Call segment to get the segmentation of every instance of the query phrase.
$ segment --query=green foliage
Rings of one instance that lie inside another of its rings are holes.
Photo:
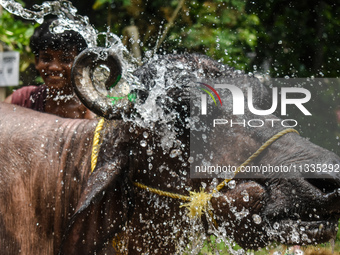
[[[29,47],[29,41],[34,31],[34,28],[38,26],[38,24],[34,24],[28,21],[23,21],[17,17],[11,14],[4,10],[2,10],[2,15],[0,15],[0,43],[4,46],[4,50],[9,50],[18,51],[20,54],[20,79],[19,84],[22,85],[33,84],[40,83],[36,73],[34,69],[34,56]],[[13,88],[8,89],[9,94]]]
[[[94,10],[98,10],[105,7],[105,6],[110,5],[114,2],[113,0],[96,0],[92,7]],[[121,2],[123,6],[129,6],[131,4],[130,0],[123,0],[119,1],[115,1],[116,2]]]
[[[237,251],[241,249],[238,245],[232,242],[228,245],[218,238],[212,235],[209,240],[205,241],[204,245],[199,254],[202,255],[211,255],[215,254],[226,255],[234,254]],[[274,243],[264,248],[254,251],[250,250],[246,251],[246,254],[260,255],[264,255],[271,254],[275,251],[279,251],[284,252],[289,248],[287,246],[281,245],[277,243]],[[331,252],[333,248],[329,242],[324,244],[305,246],[300,247],[303,250],[309,248],[316,250],[321,249],[325,249]],[[340,250],[340,231],[339,231],[336,238],[334,247],[334,251],[335,251],[337,255]],[[232,250],[234,253],[231,253]],[[339,226],[340,228],[340,221]]]
[[[340,6],[330,1],[286,1],[280,0],[272,1],[261,0],[254,2],[248,1],[247,13],[252,13],[258,16],[262,23],[258,31],[258,46],[256,50],[256,57],[253,63],[260,66],[266,61],[269,66],[271,76],[278,77],[282,77],[286,75],[303,77],[318,76],[335,77],[339,76],[340,62],[338,57],[339,53],[339,49],[338,44],[340,37],[338,28],[340,24],[339,16]]]
[[[199,254],[202,255],[211,255],[216,254],[225,255],[230,254],[229,248],[230,250],[236,251],[242,249],[235,243],[231,243],[232,247],[230,247],[227,245],[220,239],[215,236],[211,235],[213,236],[210,236],[210,240],[205,241],[204,246],[201,250]]]
[[[102,7],[106,4],[111,4],[111,0],[96,0],[92,7],[94,10],[97,10]]]
[[[20,63],[20,70],[23,71],[27,68],[30,63],[34,61],[33,55],[29,47],[29,40],[34,31],[35,26],[30,23],[25,23],[17,19],[12,15],[3,9],[2,15],[0,17],[0,40],[6,45],[8,50],[14,50],[20,52],[20,56],[22,60]]]
[[[28,45],[30,36],[33,34],[34,29],[32,25],[25,24],[20,20],[15,20],[11,14],[4,10],[1,17],[0,15],[0,20],[1,24],[0,29],[0,40],[6,44],[7,44],[10,49],[19,51],[22,53],[28,50],[27,45]]]
[[[180,17],[176,21],[175,27],[172,29],[168,39],[163,46],[169,47],[168,51],[181,49],[181,51],[194,52],[198,52],[206,54],[225,63],[240,69],[245,69],[246,66],[250,64],[250,60],[248,56],[255,48],[257,39],[255,28],[259,21],[255,15],[246,15],[245,2],[243,1],[233,0],[235,1],[201,1],[189,2],[185,5]]]

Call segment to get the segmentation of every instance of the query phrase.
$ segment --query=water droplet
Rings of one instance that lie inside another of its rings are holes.
[[[243,201],[245,202],[249,202],[249,195],[246,190],[245,190],[241,192],[241,195],[243,195]]]
[[[279,226],[280,226],[278,222],[275,222],[273,225],[273,229],[277,230],[278,228],[279,230]]]
[[[257,214],[253,214],[252,217],[255,224],[260,224],[262,221],[261,217]]]
[[[228,186],[230,189],[234,189],[236,187],[236,183],[235,180],[232,180],[228,182]]]
[[[143,131],[143,136],[145,139],[148,138],[149,134],[145,131],[144,133]]]
[[[193,163],[194,162],[194,158],[192,156],[188,158],[188,163]],[[340,195],[340,188],[338,192],[339,192]]]
[[[291,238],[292,242],[295,243],[299,243],[300,239],[299,234],[295,232],[293,232]]]
[[[305,242],[308,241],[308,235],[304,233],[304,234],[301,235],[301,240]]]
[[[147,151],[147,155],[150,156],[154,153],[153,152],[152,149],[148,149]]]
[[[140,145],[143,147],[146,147],[147,146],[147,142],[145,140],[141,140],[143,141],[140,141]]]
[[[170,156],[172,158],[174,158],[178,156],[179,154],[179,150],[177,149],[173,149],[170,153],[169,157]]]

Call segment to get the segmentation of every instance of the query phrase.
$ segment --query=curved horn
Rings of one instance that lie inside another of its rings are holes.
[[[112,50],[105,48],[97,47],[95,48],[88,48],[78,55],[74,62],[72,69],[72,84],[77,95],[84,105],[93,112],[107,119],[116,119],[121,118],[122,112],[130,108],[130,103],[128,99],[129,88],[122,78],[122,65],[116,54]],[[104,74],[106,70],[110,70],[105,82],[100,81],[100,76]]]

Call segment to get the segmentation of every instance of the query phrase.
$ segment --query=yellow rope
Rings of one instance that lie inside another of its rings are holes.
[[[159,195],[182,200],[187,202],[179,207],[187,207],[189,217],[193,218],[198,217],[200,218],[207,209],[207,205],[214,193],[220,191],[232,178],[230,179],[226,179],[219,184],[211,193],[207,193],[201,188],[199,192],[190,192],[189,196],[182,195],[170,192],[163,191],[155,188],[149,187],[143,184],[138,182],[134,182],[134,186],[152,193]],[[239,172],[241,168],[247,165],[260,155],[263,151],[275,141],[282,136],[288,133],[294,132],[300,134],[294,129],[290,128],[282,131],[278,133],[265,142],[262,146],[243,163],[236,169],[234,177]],[[97,162],[100,145],[100,132],[104,126],[105,120],[104,118],[101,118],[96,127],[94,134],[92,151],[91,158],[91,173],[93,172],[96,166]],[[111,241],[116,250],[119,249],[121,242],[119,235]],[[211,211],[208,211],[214,225],[217,226],[216,220],[215,220]]]
[[[95,130],[94,135],[92,148],[91,161],[91,173],[93,172],[96,166],[97,162],[100,145],[99,143],[100,141],[100,132],[102,129],[105,122],[105,118],[101,118],[98,123]]]
[[[243,163],[236,169],[235,174],[239,173],[240,169],[245,166],[246,166],[256,158],[268,147],[275,141],[282,136],[288,133],[294,132],[298,134],[300,133],[294,129],[290,128],[288,128],[278,133],[265,142],[257,151],[253,154]],[[214,193],[221,190],[228,182],[232,180],[232,178],[230,179],[226,179],[217,186],[215,190],[214,188],[213,194]]]
[[[134,186],[135,186],[142,189],[147,190],[149,192],[160,195],[161,196],[166,196],[171,198],[178,199],[185,201],[190,201],[191,199],[191,197],[189,196],[182,195],[170,192],[163,191],[158,189],[152,188],[138,182],[134,182]]]
[[[192,217],[200,217],[206,209],[207,204],[215,193],[221,190],[232,178],[229,179],[227,178],[220,183],[211,193],[206,193],[203,188],[198,192],[190,192],[190,196],[181,195],[176,193],[168,192],[147,186],[143,184],[138,182],[134,182],[134,186],[152,193],[159,195],[182,200],[188,202],[180,206],[183,207],[187,207],[189,216]],[[288,133],[294,132],[300,134],[295,129],[289,128],[278,133],[265,142],[260,148],[238,167],[235,172],[235,176],[241,169],[243,167],[247,165],[260,155],[265,149],[282,136]],[[98,123],[95,132],[93,142],[93,146],[91,158],[91,173],[92,173],[97,163],[98,154],[100,145],[99,143],[100,139],[100,131],[102,130],[104,123],[104,117]]]
[[[226,179],[219,184],[211,193],[207,193],[202,189],[198,192],[190,192],[190,196],[186,196],[170,192],[166,192],[158,189],[152,188],[138,182],[133,183],[135,186],[148,191],[149,192],[160,195],[183,200],[189,202],[180,206],[183,207],[187,207],[188,211],[188,215],[193,218],[194,217],[201,217],[202,214],[211,198],[212,198],[213,194],[221,190],[232,178],[230,179]],[[243,163],[236,169],[234,176],[239,172],[241,168],[247,165],[256,158],[269,146],[275,141],[282,136],[288,133],[294,132],[300,134],[294,129],[290,128],[282,131],[278,133],[265,142],[262,146]]]

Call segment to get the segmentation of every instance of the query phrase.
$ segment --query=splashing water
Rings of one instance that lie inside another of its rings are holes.
[[[65,0],[59,1],[47,1],[39,5],[32,6],[36,11],[29,10],[13,0],[0,0],[0,4],[9,12],[13,14],[29,20],[33,20],[41,24],[44,20],[44,17],[50,14],[55,15],[59,18],[51,24],[51,31],[55,33],[61,33],[67,30],[72,30],[77,32],[83,36],[89,47],[97,47],[98,36],[105,36],[105,47],[114,52],[119,59],[122,66],[122,77],[118,85],[113,88],[108,92],[108,96],[116,97],[127,94],[132,90],[136,89],[141,90],[147,90],[147,88],[141,86],[138,80],[133,74],[137,67],[138,61],[134,59],[123,44],[118,36],[110,32],[98,32],[90,23],[88,17],[77,14],[77,9],[73,6],[71,2]],[[165,101],[167,91],[164,86],[165,82],[165,75],[167,68],[163,67],[157,70],[156,86],[149,92],[149,96],[145,102],[139,104],[135,104],[136,111],[139,115],[132,118],[123,115],[123,119],[132,123],[137,126],[148,128],[153,128],[155,122],[161,123],[166,125],[172,122],[173,118],[177,113],[173,111],[169,112],[157,103],[160,99]],[[102,67],[100,71],[94,72],[94,83],[97,89],[104,91],[101,87],[103,83],[99,80],[105,80],[105,67]],[[170,132],[174,128],[170,125],[163,131],[163,135],[169,139],[175,135]],[[147,58],[151,60],[155,60],[159,57],[156,55],[147,54]],[[102,53],[93,48],[93,52],[97,53],[99,58],[103,58]]]
[[[44,17],[51,14],[55,15],[59,18],[51,24],[51,32],[56,33],[62,33],[67,30],[72,30],[77,32],[83,36],[88,45],[99,58],[106,59],[102,52],[100,52],[96,49],[98,37],[105,36],[105,46],[109,51],[113,51],[120,61],[122,68],[122,76],[118,84],[107,93],[103,85],[109,71],[106,66],[99,66],[94,71],[94,77],[93,81],[94,85],[100,92],[110,96],[120,96],[119,92],[125,94],[132,90],[147,91],[148,95],[145,101],[137,102],[134,105],[136,114],[133,116],[122,116],[125,121],[131,123],[131,130],[135,130],[136,127],[146,128],[150,130],[150,134],[143,134],[144,140],[140,141],[140,147],[149,150],[148,155],[152,155],[152,150],[147,143],[147,138],[152,135],[155,130],[155,123],[158,123],[157,134],[162,137],[160,144],[165,153],[168,153],[170,157],[182,160],[182,154],[183,146],[176,138],[176,132],[174,129],[174,120],[179,113],[174,110],[167,108],[165,101],[170,101],[175,100],[167,95],[169,89],[176,88],[183,82],[179,82],[175,79],[167,77],[167,64],[160,64],[154,79],[155,85],[151,90],[140,83],[139,81],[133,74],[137,67],[138,61],[133,58],[123,44],[118,36],[110,32],[98,32],[90,23],[88,18],[77,14],[77,9],[73,6],[71,2],[65,0],[59,1],[49,1],[45,2],[40,5],[34,5],[34,11],[24,8],[21,4],[11,0],[0,0],[0,4],[9,12],[13,14],[29,20],[33,20],[41,24],[44,20]],[[202,223],[194,222],[190,221],[191,230],[182,232],[184,233],[178,243],[177,249],[179,254],[186,250],[191,250],[191,254],[197,254],[203,245],[203,241],[208,237],[199,234],[205,232]],[[174,224],[168,222],[175,226],[180,226],[183,221],[189,222],[186,215],[184,220],[181,216]],[[183,73],[192,74],[190,66],[179,66]],[[157,60],[159,56],[148,53],[147,58],[152,61]],[[149,162],[149,170],[153,167],[152,162]],[[188,247],[188,241],[189,239],[190,247]],[[198,239],[196,235],[201,235]],[[145,239],[150,238],[146,236]]]
[[[134,106],[136,114],[131,117],[123,115],[124,121],[131,123],[131,133],[138,127],[147,128],[151,132],[143,134],[143,139],[139,143],[140,147],[147,150],[147,156],[152,156],[152,149],[147,140],[155,132],[162,137],[159,145],[168,156],[173,159],[175,158],[180,160],[185,151],[183,145],[177,140],[176,136],[179,131],[174,127],[174,120],[178,117],[179,113],[174,109],[168,109],[166,101],[171,103],[174,99],[168,96],[169,90],[178,88],[179,84],[186,84],[182,77],[200,77],[202,70],[193,71],[191,66],[184,63],[178,64],[174,67],[166,63],[160,63],[156,70],[153,89],[150,90],[139,82],[139,81],[133,74],[137,67],[137,62],[130,54],[123,44],[118,36],[110,32],[98,32],[90,23],[88,18],[77,14],[77,9],[68,1],[54,1],[44,2],[43,4],[34,6],[35,11],[27,10],[20,4],[12,0],[0,0],[0,4],[9,12],[20,17],[42,23],[46,15],[52,14],[58,16],[58,21],[54,23],[51,29],[56,33],[61,33],[66,30],[73,30],[81,34],[86,41],[89,47],[93,47],[97,46],[98,36],[106,36],[105,48],[114,51],[121,63],[123,72],[120,84],[122,87],[114,87],[108,94],[112,96],[119,95],[117,91],[125,89],[123,87],[127,87],[128,91],[135,90],[145,91],[149,92],[147,98],[143,101],[136,102]],[[205,234],[205,226],[199,221],[192,221],[184,215],[175,220],[170,219],[166,224],[172,225],[173,233],[183,231],[176,248],[179,255],[190,251],[190,254],[197,254],[203,246],[205,241],[209,239],[209,235]],[[209,233],[217,237],[216,243],[223,242],[228,248],[229,254],[244,254],[244,250],[233,250],[235,245],[227,236],[226,229],[230,228],[229,223],[223,223],[216,227],[212,222],[208,220]],[[249,214],[247,210],[230,207],[237,220],[241,220]],[[98,84],[95,86],[99,88],[105,79],[105,66],[94,74]],[[199,120],[191,119],[184,124],[199,130],[204,127],[197,124]],[[259,215],[255,214],[251,216],[254,223],[259,225],[263,220]],[[272,226],[268,231],[276,235],[279,227],[278,223]],[[155,54],[153,55],[149,51],[147,58],[152,61],[156,60],[160,57]],[[244,202],[249,202],[249,194],[245,191],[241,193]],[[190,227],[188,231],[182,230],[181,226],[184,221],[189,223]],[[235,189],[237,183],[233,180],[228,183],[229,189]],[[296,230],[296,234],[292,238],[299,239],[304,237],[299,235],[300,230]],[[151,195],[147,195],[149,200],[157,201],[158,197]],[[186,163],[190,163],[194,160],[187,155],[187,159],[183,159]],[[163,166],[159,171],[168,171],[167,166]],[[153,162],[149,161],[149,169],[153,168]],[[104,56],[94,50],[99,58]],[[145,236],[145,240],[152,239],[150,236]],[[207,214],[206,218],[210,220],[211,216]],[[167,205],[159,205],[159,209]],[[180,75],[175,75],[179,70]],[[154,124],[157,123],[157,131]],[[334,239],[332,245],[334,250]],[[216,248],[216,255],[218,252],[218,248]],[[171,68],[176,71],[171,72]],[[181,100],[179,97],[175,100]]]
[[[183,81],[182,77],[198,77],[202,72],[202,70],[197,70],[193,72],[190,64],[181,63],[174,66],[168,62],[157,65],[153,88],[144,87],[133,74],[137,67],[137,62],[130,54],[117,35],[110,32],[98,32],[90,23],[88,18],[77,14],[77,9],[73,6],[71,2],[65,0],[59,1],[51,1],[45,2],[40,5],[34,5],[35,11],[26,9],[20,4],[12,0],[0,0],[0,4],[8,11],[13,14],[29,20],[33,20],[41,24],[44,20],[44,17],[50,14],[58,16],[58,20],[53,23],[50,30],[55,33],[61,33],[67,30],[72,30],[77,32],[83,36],[89,47],[97,47],[98,36],[106,36],[105,47],[109,50],[113,51],[119,59],[122,66],[122,76],[118,85],[113,88],[108,92],[101,87],[107,76],[108,71],[105,66],[101,66],[96,70],[94,70],[94,85],[101,91],[111,96],[119,96],[120,92],[128,88],[128,91],[122,92],[125,94],[132,90],[147,91],[148,95],[144,101],[136,102],[134,106],[136,114],[132,116],[123,116],[124,121],[131,123],[131,133],[138,127],[147,128],[151,132],[147,134],[142,134],[144,139],[139,142],[140,147],[148,150],[148,155],[152,156],[152,150],[147,142],[148,137],[152,136],[153,132],[157,132],[157,135],[162,137],[159,145],[166,154],[171,158],[175,158],[190,163],[189,155],[184,155],[188,158],[183,159],[183,155],[185,151],[185,147],[176,138],[179,131],[174,129],[174,120],[178,117],[179,113],[174,109],[167,108],[167,105],[175,100],[181,100],[181,98],[172,98],[168,96],[169,90],[178,88],[180,85],[191,82],[192,78],[187,81]],[[198,254],[204,245],[204,242],[210,238],[210,234],[217,236],[217,242],[224,242],[228,247],[230,254],[244,254],[239,250],[237,252],[231,248],[235,245],[227,238],[225,228],[229,227],[224,224],[216,228],[210,219],[209,222],[209,236],[205,232],[205,227],[200,220],[191,220],[185,215],[181,215],[175,220],[169,218],[167,224],[172,226],[173,233],[182,232],[176,246],[176,254],[181,254],[190,252],[190,254]],[[150,52],[145,55],[151,61],[158,60],[159,56]],[[93,52],[98,54],[98,58],[105,58],[102,53],[93,48]],[[189,224],[188,230],[182,230],[183,221]],[[244,214],[243,210],[239,212],[235,210],[235,214],[242,218]],[[151,237],[146,232],[144,238],[146,243]],[[148,200],[158,200],[158,197],[151,195]],[[149,170],[153,167],[152,160],[149,163]],[[173,75],[180,69],[180,76]],[[231,182],[229,186],[235,187],[235,182]],[[163,207],[168,205],[158,205],[157,209]],[[191,125],[195,126],[195,119]],[[157,123],[157,131],[154,125]],[[181,173],[185,175],[185,169]],[[248,197],[244,194],[246,201]],[[208,214],[207,219],[211,218]],[[168,168],[164,165],[164,169]],[[179,237],[174,236],[175,239]]]
[[[9,12],[13,14],[29,20],[34,20],[40,24],[44,21],[44,17],[50,14],[58,16],[60,21],[58,23],[54,23],[55,27],[53,27],[54,32],[60,33],[66,30],[73,30],[79,32],[83,36],[87,43],[89,47],[93,47],[97,45],[97,33],[95,29],[89,23],[88,18],[76,14],[77,10],[70,1],[51,1],[45,2],[41,5],[35,5],[32,7],[38,11],[32,11],[25,8],[19,3],[12,0],[0,0],[0,4]]]
[[[59,1],[47,1],[39,5],[34,5],[33,7],[37,11],[33,11],[25,8],[20,4],[12,0],[0,0],[0,4],[9,12],[13,14],[29,20],[33,20],[41,24],[44,20],[44,17],[51,14],[56,16],[59,18],[53,22],[50,28],[52,33],[62,33],[67,30],[72,30],[78,32],[85,40],[89,48],[93,48],[93,52],[97,54],[99,59],[104,58],[103,53],[96,50],[97,42],[99,36],[105,36],[105,47],[109,50],[115,53],[122,66],[122,77],[118,85],[113,88],[108,92],[103,88],[102,81],[106,79],[104,66],[98,71],[95,70],[93,82],[98,90],[101,91],[109,96],[115,97],[127,94],[129,93],[130,88],[134,88],[139,85],[138,80],[133,74],[138,62],[130,54],[118,36],[108,31],[106,32],[98,32],[90,23],[88,17],[79,15],[77,13],[77,9],[73,6],[71,2],[65,0]],[[57,96],[56,100],[63,99],[58,97]]]
[[[77,32],[83,36],[89,47],[97,47],[98,36],[104,35],[106,38],[105,47],[111,51],[113,51],[120,61],[122,68],[122,76],[120,82],[108,92],[103,88],[102,81],[106,79],[105,72],[105,66],[101,67],[94,71],[94,77],[93,81],[97,89],[108,96],[113,97],[117,97],[128,94],[132,90],[148,90],[148,88],[142,87],[138,80],[133,74],[137,67],[138,61],[132,57],[117,35],[110,32],[98,32],[90,23],[88,17],[77,14],[77,9],[73,6],[71,2],[65,0],[59,1],[47,1],[39,5],[32,6],[36,11],[29,10],[13,0],[0,0],[0,4],[9,12],[13,14],[29,20],[34,20],[40,24],[44,21],[44,17],[50,14],[55,15],[59,18],[51,24],[51,31],[55,33],[61,33],[67,30],[72,30]],[[134,105],[137,114],[131,118],[123,115],[124,120],[132,123],[132,125],[147,128],[153,128],[156,121],[165,127],[163,131],[159,130],[164,138],[162,144],[164,149],[168,150],[173,145],[175,134],[171,131],[173,130],[172,121],[178,113],[174,111],[167,112],[169,109],[162,108],[167,97],[167,90],[164,85],[166,79],[165,75],[167,68],[163,66],[157,70],[157,77],[155,80],[156,86],[150,91],[146,101],[138,104],[138,102]],[[159,57],[156,55],[147,54],[147,58],[151,60],[155,60]],[[102,53],[93,48],[93,52],[98,54],[98,58],[105,58]],[[175,79],[170,85],[175,84]],[[161,104],[157,103],[161,100]]]

